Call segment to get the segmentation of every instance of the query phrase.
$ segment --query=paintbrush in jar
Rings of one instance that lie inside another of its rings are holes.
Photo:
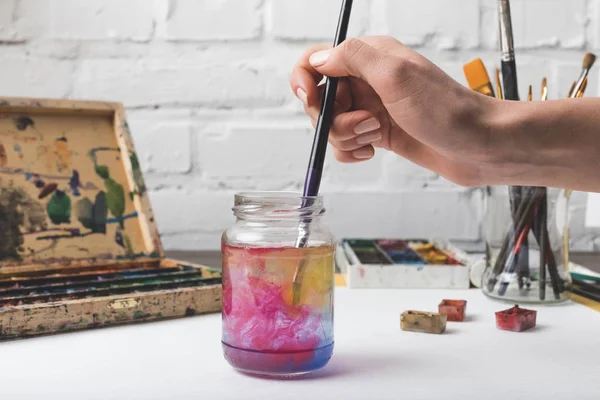
[[[468,84],[471,89],[477,92],[490,97],[495,97],[493,87],[483,61],[479,58],[478,58],[463,65],[463,70]],[[491,187],[486,185],[486,192],[489,197],[491,194]]]
[[[585,91],[587,87],[588,82],[588,78],[586,77],[583,82],[581,89],[576,93],[574,97],[577,98],[583,98]]]
[[[477,92],[491,97],[495,97],[494,90],[483,61],[479,58],[477,58],[463,65],[463,70],[468,84],[471,89]]]
[[[569,98],[571,98],[573,94],[575,87],[577,83],[578,82],[574,81],[571,86],[567,96]]]
[[[547,251],[552,251],[552,248],[547,248],[546,244],[549,243],[547,224],[547,188],[542,188],[543,194],[542,203],[538,212],[537,226],[535,232],[540,236],[538,241],[540,254],[539,288],[539,298],[542,302],[545,300],[546,288],[546,277]],[[542,82],[541,101],[546,101],[548,96],[547,80],[544,76]]]
[[[505,263],[505,279],[501,283],[498,292],[499,296],[504,296],[509,285],[510,284],[511,276],[517,268],[518,271],[519,287],[522,288],[522,273],[517,263],[517,259],[521,248],[528,233],[531,228],[531,218],[529,214],[526,214],[523,219],[525,223],[513,245]],[[533,210],[530,210],[535,214],[539,208],[538,204],[534,202]]]
[[[581,90],[587,77],[588,77],[590,70],[594,64],[596,60],[595,54],[591,53],[586,53],[583,60],[582,66],[582,70],[580,76],[576,82],[575,86],[570,97],[576,96]]]
[[[591,53],[587,53],[584,57],[582,65],[582,70],[579,79],[573,83],[569,92],[568,97],[571,98],[583,98],[588,82],[588,78],[589,72],[595,63],[596,59],[595,54]],[[565,196],[569,199],[573,191],[569,189],[565,191]]]
[[[488,291],[493,292],[498,279],[498,278],[505,268],[507,260],[511,250],[516,242],[521,233],[527,226],[528,221],[539,197],[539,188],[535,187],[525,187],[524,190],[525,193],[524,200],[520,203],[516,213],[520,217],[515,221],[513,223],[513,228],[509,231],[504,239],[493,268],[490,279],[488,281]]]
[[[579,79],[573,83],[568,95],[569,98],[583,98],[587,86],[589,73],[596,60],[596,55],[592,53],[586,53],[582,63],[582,70]],[[568,225],[564,227],[564,241],[563,245],[564,249],[564,258],[565,268],[568,268],[569,262],[569,246],[570,228]],[[572,189],[566,189],[564,196],[568,202],[572,194]]]
[[[592,53],[586,53],[583,59],[582,66],[582,70],[579,79],[573,83],[568,95],[569,98],[582,98],[584,94],[587,87],[589,73],[591,69],[595,63],[596,59],[596,55]],[[565,196],[568,201],[572,194],[572,190],[568,189],[565,192]],[[568,260],[568,255],[565,255],[565,259]],[[568,236],[564,239],[568,242]],[[564,265],[568,266],[568,262]]]
[[[500,72],[498,68],[496,68],[495,71],[495,80],[497,96],[498,99],[502,100],[504,99],[502,86],[500,78]]]
[[[501,67],[503,83],[504,99],[508,100],[519,101],[517,73],[514,45],[510,1],[508,0],[498,0],[498,10],[500,37],[501,63]],[[509,190],[510,194],[511,208],[513,221],[515,224],[519,217],[517,211],[520,202],[524,200],[523,196],[525,192],[523,187],[515,186],[510,186]],[[525,238],[518,257],[518,263],[523,267],[527,268],[529,261],[528,247],[527,238]]]
[[[521,290],[526,284],[529,288],[529,267],[527,264],[521,265],[520,264],[517,266],[518,286]],[[528,90],[527,101],[530,102],[533,100],[533,91],[532,85],[528,85]],[[527,235],[530,228],[528,224],[526,230],[524,234],[524,242],[527,238]],[[538,221],[534,219],[533,223],[533,227],[537,227],[536,223]],[[537,215],[535,212],[533,216]],[[521,193],[524,194],[523,190]]]
[[[548,97],[547,79],[545,76],[542,80],[541,93],[541,101],[546,101]]]
[[[304,185],[303,196],[303,209],[308,205],[307,199],[318,195],[324,164],[329,134],[332,122],[335,102],[339,78],[327,78],[319,116],[316,126],[314,140]],[[342,0],[342,4],[335,38],[333,46],[339,46],[346,38],[353,4],[353,0]],[[293,303],[298,305],[301,286],[307,261],[303,258],[296,269],[293,279]],[[303,220],[299,229],[300,233],[296,243],[296,247],[301,248],[306,247],[308,243],[310,221]]]
[[[519,101],[517,73],[514,46],[510,2],[509,0],[498,0],[498,9],[500,34],[501,66],[503,83],[504,99]]]

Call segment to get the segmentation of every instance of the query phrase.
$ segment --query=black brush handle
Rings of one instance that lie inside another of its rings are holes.
[[[573,288],[569,290],[571,292],[582,297],[598,302],[600,302],[600,295],[576,288]]]
[[[327,78],[324,94],[319,117],[315,131],[315,137],[306,176],[304,190],[303,192],[304,196],[316,196],[319,190],[328,141],[329,133],[331,127],[338,84],[338,78]],[[353,0],[344,0],[343,2],[334,43],[334,47],[339,46],[342,42],[346,40],[352,7]]]
[[[504,100],[511,100],[518,101],[520,100],[519,96],[516,64],[515,60],[506,61],[502,60],[501,63],[502,76],[504,93]]]
[[[519,101],[520,99],[518,89],[517,69],[515,60],[501,60],[502,75],[504,90],[504,97],[506,100]],[[529,251],[527,238],[525,238],[517,256],[517,260],[519,279],[519,286],[522,287],[523,278],[526,278],[529,274]],[[517,186],[509,186],[510,197],[513,220],[518,220],[517,211],[525,193],[524,188]]]
[[[547,236],[547,196],[545,195],[542,201],[541,209],[539,212],[544,218],[537,219],[536,224],[539,226],[534,231],[537,237],[539,237],[540,258],[539,283],[539,299],[543,302],[546,298],[546,266],[547,262],[546,251],[552,251],[551,249],[547,249],[546,244],[549,243]]]
[[[338,83],[338,78],[327,78],[326,85],[320,115],[317,123],[315,136],[306,176],[303,194],[305,196],[316,196],[319,192],[322,174],[328,142],[329,132],[331,127]]]
[[[304,184],[303,195],[303,200],[301,205],[301,209],[306,209],[309,205],[308,197],[318,196],[322,175],[328,142],[329,134],[332,122],[339,78],[327,78],[322,102],[317,124],[315,130],[315,135]],[[353,0],[343,0],[334,43],[334,47],[338,46],[346,40],[349,23],[353,4]],[[300,225],[301,231],[296,243],[296,247],[306,247],[309,233],[308,229],[309,219],[303,218]],[[295,283],[298,276],[298,271],[294,278]]]
[[[529,192],[525,200],[520,203],[517,213],[519,217],[511,226],[512,230],[507,233],[499,253],[497,257],[492,271],[492,275],[489,280],[487,286],[489,292],[493,292],[499,275],[501,274],[503,270],[510,252],[514,247],[520,232],[526,227],[528,219],[540,196],[542,195],[537,188],[525,188]]]

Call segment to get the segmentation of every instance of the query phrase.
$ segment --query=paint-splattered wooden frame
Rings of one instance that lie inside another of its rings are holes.
[[[0,98],[0,112],[25,113],[29,115],[40,114],[67,114],[114,117],[114,130],[117,142],[122,153],[135,153],[135,148],[126,119],[124,108],[120,103],[40,99]],[[146,259],[138,258],[136,262],[150,261],[164,258],[164,253],[148,195],[145,191],[135,196],[133,200],[135,207],[139,214],[140,225],[144,239]],[[38,271],[42,269],[48,269],[50,265],[5,265],[0,261],[0,275],[10,274],[15,272]],[[130,190],[136,190],[136,185],[132,166],[128,157],[122,157]],[[105,264],[106,261],[89,259],[83,265],[91,265]],[[62,261],[60,265],[61,269],[68,267],[68,262]],[[81,267],[83,263],[77,262],[76,266]]]
[[[48,271],[74,271],[101,266],[117,266],[124,268],[133,264],[146,264],[158,267],[177,267],[196,268],[201,271],[202,278],[206,278],[206,284],[195,287],[185,287],[128,294],[65,300],[43,303],[17,305],[8,307],[0,305],[0,340],[19,338],[142,321],[148,321],[221,311],[221,296],[220,273],[203,266],[165,259],[164,253],[148,195],[145,190],[137,190],[141,180],[144,187],[141,172],[137,171],[135,176],[129,157],[121,157],[125,169],[130,191],[137,192],[133,199],[143,237],[144,255],[133,260],[104,260],[92,259],[63,260],[55,264],[0,263],[0,278],[7,279],[16,273],[20,276]],[[44,99],[0,98],[0,113],[21,113],[29,115],[40,114],[92,116],[103,116],[112,118],[117,142],[122,153],[135,153],[135,148],[128,126],[123,106],[119,103]]]

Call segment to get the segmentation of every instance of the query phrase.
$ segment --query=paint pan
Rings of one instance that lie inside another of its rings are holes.
[[[421,256],[411,249],[406,241],[400,240],[379,240],[377,243],[378,247],[382,249],[393,262],[395,264],[401,264],[422,265],[426,263],[426,262]]]
[[[379,248],[374,240],[355,240],[353,241],[349,241],[349,244],[357,258],[358,258],[359,262],[366,264],[393,264],[393,261]]]
[[[443,314],[419,311],[409,310],[402,313],[400,320],[401,329],[405,331],[436,334],[441,334],[445,332],[446,328],[447,316]]]
[[[466,308],[467,302],[464,300],[451,300],[445,299],[438,305],[438,313],[447,315],[447,320],[449,321],[460,322],[464,321],[465,317]]]
[[[536,322],[537,312],[534,310],[525,309],[515,305],[513,308],[501,311],[495,313],[496,319],[496,325],[498,329],[516,332],[521,332],[536,327]]]
[[[432,243],[418,241],[414,241],[409,243],[409,245],[415,252],[429,264],[440,265],[462,265],[456,259],[440,249]]]

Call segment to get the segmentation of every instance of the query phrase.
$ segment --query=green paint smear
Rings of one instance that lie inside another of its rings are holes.
[[[125,195],[124,191],[123,186],[119,184],[115,181],[109,178],[104,181],[107,191],[106,198],[107,202],[107,206],[112,215],[117,218],[121,218],[123,216],[125,209]],[[123,229],[123,221],[120,221],[121,226]]]
[[[47,205],[46,209],[48,216],[55,225],[66,223],[70,223],[71,215],[71,201],[68,195],[63,192],[56,191],[53,195]]]
[[[100,165],[95,167],[95,171],[97,175],[101,177],[103,179],[108,179],[109,177],[110,176],[108,167],[103,165]]]
[[[140,319],[145,317],[146,315],[143,311],[139,311],[139,310],[135,312],[134,313],[133,318],[136,319]]]

